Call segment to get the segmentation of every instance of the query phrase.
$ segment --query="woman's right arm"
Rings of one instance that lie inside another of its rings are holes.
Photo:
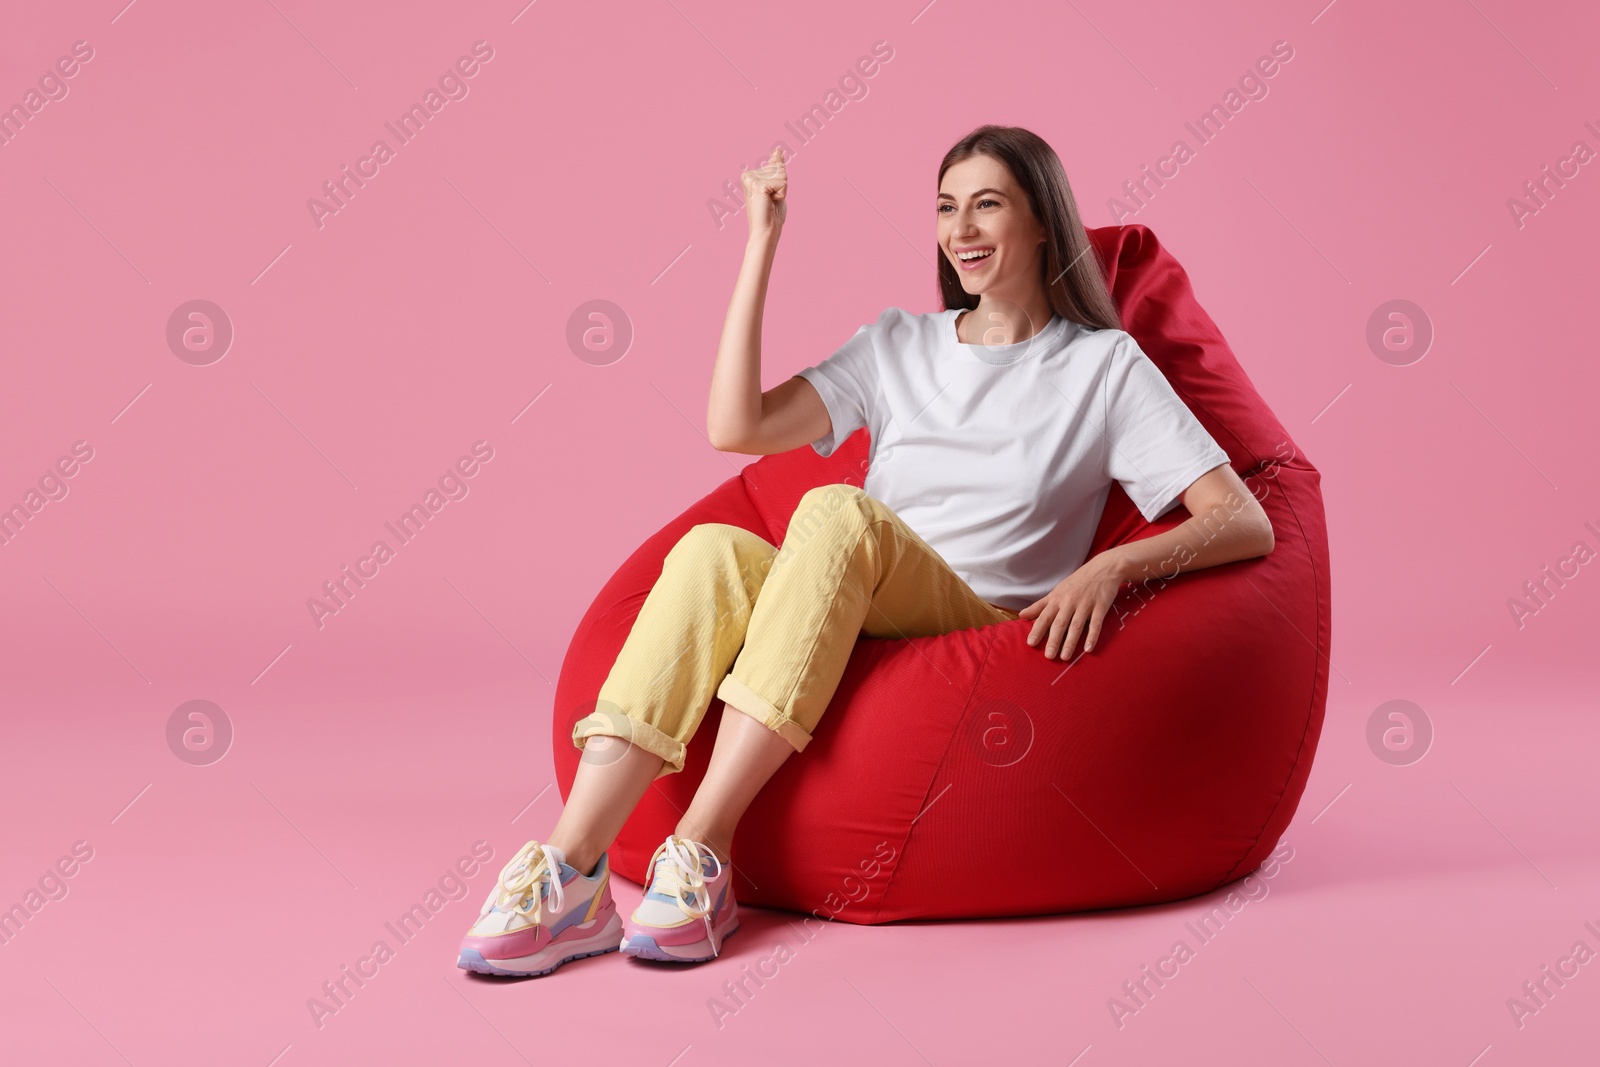
[[[805,378],[794,376],[764,393],[760,387],[760,342],[762,314],[771,268],[786,212],[787,178],[781,148],[776,148],[764,167],[741,174],[751,232],[722,333],[711,383],[707,415],[707,436],[718,450],[762,455],[784,452],[822,437],[831,430],[831,421],[819,393]]]

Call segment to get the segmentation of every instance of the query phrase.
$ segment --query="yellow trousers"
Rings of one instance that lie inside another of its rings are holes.
[[[574,724],[571,740],[578,749],[593,735],[619,736],[665,760],[658,777],[682,771],[687,747],[714,696],[774,730],[799,752],[807,745],[842,676],[858,635],[887,638],[935,635],[1019,618],[1018,612],[986,602],[890,508],[855,485],[836,483],[813,488],[800,499],[781,548],[742,528],[720,522],[695,525],[671,549],[599,694],[595,711]]]

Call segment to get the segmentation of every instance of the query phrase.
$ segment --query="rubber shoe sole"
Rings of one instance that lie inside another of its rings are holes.
[[[458,959],[458,967],[472,972],[500,976],[535,977],[547,975],[568,961],[619,951],[623,920],[613,906],[605,921],[596,932],[584,938],[550,944],[539,953],[515,959],[485,959],[477,949],[461,949]]]
[[[731,936],[739,930],[739,923],[737,919],[723,932],[717,947],[717,951],[702,955],[711,947],[705,939],[687,946],[661,946],[648,934],[638,933],[626,939],[618,946],[624,954],[637,958],[670,962],[687,963],[705,962],[715,958],[720,954],[720,947]]]

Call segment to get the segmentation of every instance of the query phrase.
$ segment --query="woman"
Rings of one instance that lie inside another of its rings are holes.
[[[781,147],[762,168],[742,174],[751,235],[719,345],[707,416],[708,437],[720,450],[777,454],[809,442],[824,457],[858,428],[870,428],[872,453],[864,486],[826,485],[805,494],[779,548],[743,528],[715,523],[695,525],[672,549],[589,715],[571,734],[583,754],[566,806],[546,843],[531,840],[508,863],[461,947],[459,966],[490,974],[547,974],[566,960],[617,950],[639,957],[686,962],[713,958],[738,923],[729,852],[736,824],[760,788],[792,752],[805,748],[832,695],[858,636],[897,637],[936,634],[1023,618],[1034,621],[1027,640],[1052,659],[1092,650],[1121,583],[1173,559],[1192,569],[1263,555],[1274,545],[1270,522],[1219,447],[1121,325],[1059,159],[1045,142],[1024,129],[984,125],[953,146],[940,167],[936,202],[940,287],[946,310],[917,316],[891,307],[826,360],[763,392],[760,387],[760,321],[771,264],[786,215],[787,177]],[[714,695],[726,703],[707,774],[675,830],[655,852],[642,905],[623,923],[611,899],[606,850],[653,779],[682,770],[685,747]],[[1193,517],[1167,532],[1086,557],[1112,481],[1120,482],[1148,521],[1182,501]]]

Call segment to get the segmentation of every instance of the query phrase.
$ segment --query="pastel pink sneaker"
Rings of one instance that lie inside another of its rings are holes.
[[[474,923],[460,944],[458,967],[485,974],[527,976],[546,975],[569,960],[618,950],[622,923],[609,890],[610,869],[607,854],[601,856],[592,875],[584,875],[565,862],[564,854],[557,847],[530,840],[506,864]]]
[[[731,886],[731,868],[725,868],[707,845],[671,834],[654,854],[644,897],[625,925],[620,947],[624,954],[640,958],[679,962],[699,962],[719,956],[723,940],[738,929],[737,905]]]

